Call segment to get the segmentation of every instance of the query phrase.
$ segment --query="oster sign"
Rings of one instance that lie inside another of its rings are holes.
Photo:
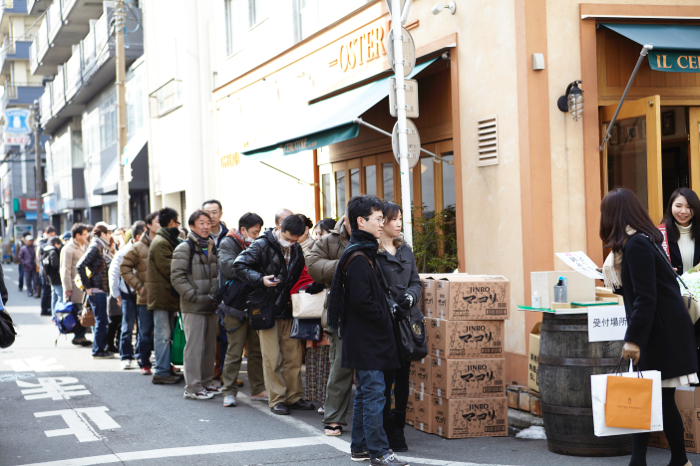
[[[36,198],[24,198],[20,199],[20,209],[23,211],[35,211],[37,208],[37,202]]]
[[[329,62],[330,67],[338,65],[343,73],[349,70],[387,54],[385,43],[390,22],[383,26],[378,26],[360,31],[352,36],[341,39],[339,48],[336,49],[338,54],[336,58]]]

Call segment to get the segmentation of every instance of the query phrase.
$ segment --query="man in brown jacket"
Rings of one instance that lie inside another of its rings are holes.
[[[87,247],[89,231],[87,225],[78,223],[71,228],[71,238],[60,251],[60,260],[59,269],[63,298],[63,302],[72,302],[78,312],[82,311],[82,305],[83,291],[75,284],[74,280],[77,275],[77,264],[85,252]],[[92,341],[85,338],[86,330],[78,324],[79,330],[76,330],[72,343],[78,345],[89,347],[93,345]]]
[[[124,317],[122,323],[122,345],[127,348],[119,348],[122,352],[131,348],[131,335],[134,319],[138,319],[138,336],[137,359],[142,375],[152,375],[150,357],[153,346],[153,312],[148,310],[147,292],[146,288],[149,248],[152,240],[150,233],[157,222],[157,213],[151,213],[146,218],[146,229],[139,240],[133,243],[126,253],[120,266],[120,273],[124,281],[136,294],[136,302],[132,302],[132,296],[123,296],[122,305]],[[136,313],[129,312],[132,308]],[[125,332],[129,338],[124,338]],[[123,304],[126,299],[128,304]],[[135,228],[132,227],[132,235]]]
[[[342,356],[342,347],[341,340],[326,328],[327,335],[330,343],[329,357],[331,365],[324,406],[324,425],[334,427],[347,424],[345,420],[351,398],[353,378],[353,369],[343,368],[341,364]],[[306,257],[306,263],[308,272],[315,282],[322,283],[329,289],[338,263],[338,262],[349,241],[351,229],[346,218],[342,217],[336,224],[335,228],[315,243]],[[333,434],[335,429],[326,429],[326,434]]]

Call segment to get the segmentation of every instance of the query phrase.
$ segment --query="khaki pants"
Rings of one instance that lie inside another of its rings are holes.
[[[223,367],[222,378],[223,383],[222,390],[223,396],[234,395],[238,394],[237,380],[242,360],[243,349],[246,344],[247,366],[248,378],[251,389],[251,395],[261,394],[265,389],[262,365],[262,358],[259,338],[257,332],[251,329],[247,318],[242,323],[236,318],[225,314],[223,321],[227,333],[228,345]]]
[[[272,328],[258,331],[262,355],[265,383],[269,398],[269,406],[273,407],[278,403],[293,404],[301,398],[303,393],[301,377],[302,349],[300,340],[289,338],[292,319],[278,319]]]
[[[337,423],[347,425],[346,418],[352,394],[352,389],[354,370],[342,367],[342,342],[338,337],[331,333],[327,333],[330,344],[329,358],[331,363],[331,370],[329,376],[324,407],[324,424]]]
[[[214,313],[208,314],[183,313],[183,324],[186,340],[184,351],[184,375],[186,384],[185,390],[191,393],[196,393],[202,391],[204,387],[212,386],[215,362],[216,338],[218,331],[218,315]]]

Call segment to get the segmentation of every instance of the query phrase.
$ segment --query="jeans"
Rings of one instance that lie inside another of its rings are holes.
[[[152,312],[147,310],[147,306],[143,305],[138,305],[129,297],[122,295],[122,309],[123,315],[122,320],[120,350],[120,360],[127,360],[137,359],[140,367],[151,367],[150,359],[153,343],[153,316]],[[136,353],[134,354],[132,343],[132,339],[134,323],[138,318],[138,331]]]
[[[151,368],[151,363],[150,358],[153,348],[154,319],[152,311],[149,311],[146,305],[137,305],[136,307],[138,320],[138,347],[137,351],[138,355],[138,363],[141,368],[146,367]]]
[[[119,348],[120,350],[120,358],[122,361],[127,360],[133,360],[134,356],[132,340],[134,323],[137,317],[137,311],[135,302],[131,298],[124,294],[122,296],[121,308],[122,310],[121,335]],[[139,341],[137,337],[137,350]]]
[[[41,302],[40,300],[41,307],[41,312],[43,313],[51,311],[52,307],[51,305],[52,299],[52,288],[48,281],[48,279],[45,275],[41,275]]]
[[[55,315],[55,309],[57,304],[63,300],[63,285],[51,285],[51,307],[50,305],[52,315]]]
[[[40,285],[39,280],[39,276],[35,269],[31,269],[27,270],[24,270],[24,274],[26,279],[26,285],[28,294],[32,295],[39,292]]]
[[[155,377],[166,377],[170,375],[170,356],[174,325],[175,311],[153,310],[154,330],[154,345],[156,364]]]
[[[24,283],[24,267],[20,264],[18,268],[19,270],[19,291],[22,291]]]
[[[94,336],[92,355],[94,355],[105,350],[106,338],[108,325],[107,302],[107,293],[103,292],[94,292],[88,298],[95,315],[95,319],[96,323],[93,330]]]
[[[383,427],[383,417],[382,413],[386,402],[384,375],[382,371],[376,370],[358,370],[356,372],[356,380],[357,384],[353,410],[353,417],[351,439],[351,451],[356,452],[369,451],[371,459],[382,457],[389,453],[389,443]]]

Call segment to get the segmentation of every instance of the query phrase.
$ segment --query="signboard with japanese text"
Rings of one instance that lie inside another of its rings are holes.
[[[4,129],[5,134],[18,135],[28,135],[32,130],[30,124],[31,111],[27,109],[16,108],[14,109],[5,109],[4,116],[6,123]]]
[[[4,139],[4,143],[7,145],[26,145],[30,143],[30,137],[28,136],[22,136],[6,134]]]
[[[587,309],[588,319],[588,324],[589,342],[618,341],[623,341],[627,330],[628,324],[624,306],[601,306],[599,307],[590,307]]]
[[[603,280],[603,274],[597,271],[598,266],[582,251],[577,251],[579,252],[556,253],[556,256],[573,269],[585,276],[590,278]]]

